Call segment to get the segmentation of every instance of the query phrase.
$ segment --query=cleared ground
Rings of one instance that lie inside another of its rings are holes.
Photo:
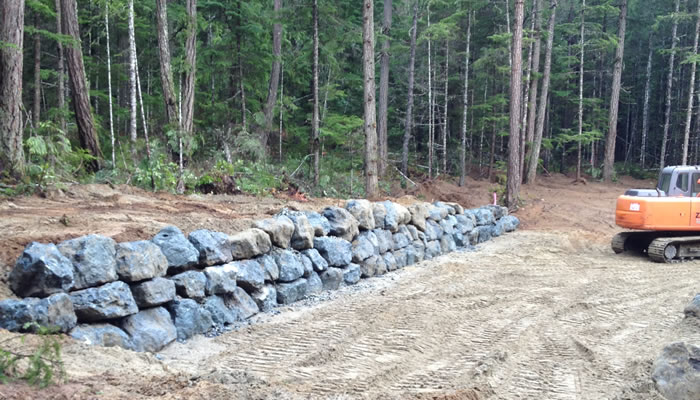
[[[683,320],[682,308],[700,289],[699,262],[661,265],[640,257],[614,255],[607,244],[615,229],[610,222],[615,195],[626,186],[638,186],[640,181],[611,186],[591,185],[571,187],[565,177],[555,177],[524,193],[529,204],[520,213],[526,229],[480,245],[477,252],[450,254],[385,276],[364,281],[360,285],[281,309],[278,315],[263,315],[251,326],[210,339],[200,337],[183,344],[173,344],[157,356],[85,346],[66,339],[64,354],[71,383],[45,392],[31,392],[33,397],[163,399],[306,398],[547,399],[660,399],[649,378],[651,363],[665,344],[680,339],[700,342],[700,327]],[[30,393],[22,386],[0,386],[0,398],[25,396]]]

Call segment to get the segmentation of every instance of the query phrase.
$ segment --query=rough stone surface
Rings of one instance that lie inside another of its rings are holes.
[[[409,210],[404,206],[398,203],[394,203],[393,205],[396,210],[397,214],[397,218],[399,225],[404,225],[409,224],[412,218],[412,216]]]
[[[331,267],[325,271],[320,274],[320,278],[322,282],[322,286],[324,290],[337,290],[340,286],[343,281],[344,277],[343,269]]]
[[[440,245],[442,254],[448,253],[456,250],[457,248],[453,235],[443,235],[443,236],[440,240]]]
[[[227,264],[228,267],[235,272],[237,285],[250,293],[262,288],[265,283],[265,271],[261,265],[255,260],[245,260],[241,261],[238,261]]]
[[[421,262],[426,259],[425,258],[425,246],[423,242],[421,241],[414,241],[412,246],[415,251],[415,261],[416,263]]]
[[[386,270],[389,271],[393,271],[399,268],[399,265],[392,252],[388,252],[383,255],[384,262],[386,266]]]
[[[170,278],[175,284],[176,288],[176,293],[181,296],[186,298],[201,299],[205,297],[205,291],[207,283],[207,278],[202,272],[196,271],[187,271],[174,276]]]
[[[426,231],[426,221],[429,216],[429,203],[415,203],[408,207],[411,217],[410,223],[422,231]]]
[[[157,245],[150,241],[135,241],[116,244],[116,271],[120,280],[127,282],[135,282],[152,278],[165,276],[168,268],[168,260]]]
[[[393,234],[393,241],[394,245],[392,250],[398,250],[403,248],[409,245],[411,241],[409,236],[401,232],[396,232],[398,233]]]
[[[352,260],[352,244],[348,241],[340,238],[330,237],[322,237],[314,239],[314,247],[328,263],[331,266],[337,266],[341,267],[350,264]]]
[[[316,212],[307,212],[306,215],[309,222],[314,230],[315,236],[319,237],[328,235],[331,229],[329,221],[322,215]]]
[[[244,290],[240,288],[237,288],[232,295],[226,298],[227,304],[230,308],[237,310],[239,314],[243,319],[247,319],[258,313],[260,310],[257,304],[253,298]]]
[[[385,229],[385,221],[387,213],[386,209],[383,203],[372,203],[372,210],[375,222],[375,229]]]
[[[312,263],[314,270],[319,273],[326,270],[328,267],[328,263],[321,255],[317,250],[312,248],[304,251],[301,253],[308,258]]]
[[[144,351],[155,352],[177,339],[177,331],[169,313],[165,308],[161,307],[154,308],[143,310],[124,319],[121,324],[121,328],[128,334],[131,339],[134,350],[139,351]]]
[[[478,226],[482,226],[489,225],[495,223],[495,219],[492,210],[488,208],[483,207],[477,209],[473,211],[473,215],[475,216],[476,222]]]
[[[76,325],[77,321],[70,298],[66,293],[58,293],[44,299],[28,298],[20,300],[10,299],[0,301],[0,328],[15,332],[24,331],[36,331],[36,325],[29,326],[25,329],[24,324],[31,323],[44,327],[57,329],[62,332],[68,332]]]
[[[310,276],[307,278],[307,295],[315,294],[319,293],[324,290],[324,286],[322,280],[316,272],[312,272]]]
[[[379,246],[378,253],[382,254],[393,249],[393,236],[391,232],[387,230],[381,229],[376,229],[373,231],[378,241],[378,248]]]
[[[206,291],[207,295],[223,294],[232,293],[237,287],[237,270],[230,263],[223,266],[218,266],[208,267],[203,270],[203,272],[206,277]]]
[[[492,230],[491,226],[479,226],[475,229],[478,231],[478,243],[481,243],[486,242],[490,240],[492,236]]]
[[[429,215],[429,219],[435,222],[438,222],[445,218],[449,213],[447,209],[448,208],[440,207],[437,206],[433,204],[429,206],[428,211]]]
[[[302,259],[299,253],[296,253],[290,250],[282,250],[276,249],[272,254],[280,270],[278,281],[283,282],[291,282],[303,276],[305,271]]]
[[[229,236],[224,233],[211,231],[202,229],[194,231],[189,234],[188,239],[199,253],[199,260],[200,264],[210,266],[224,264],[233,260],[231,252],[231,246],[229,242]]]
[[[380,274],[387,269],[382,256],[373,256],[363,261],[360,265],[361,269],[361,278],[368,278]]]
[[[82,324],[77,326],[69,332],[69,335],[75,339],[90,345],[106,347],[119,347],[130,350],[135,350],[131,339],[128,334],[121,329],[114,325],[106,323],[101,323],[97,324]]]
[[[255,259],[262,267],[264,271],[265,281],[274,282],[279,278],[279,268],[276,262],[274,257],[271,255],[264,255]]]
[[[250,259],[269,252],[272,246],[270,236],[262,230],[254,228],[251,228],[238,233],[234,235],[229,236],[229,240],[231,244],[231,249],[233,260]]]
[[[398,209],[397,204],[390,201],[385,201],[381,203],[385,211],[384,217],[383,222],[384,220],[383,226],[377,225],[375,226],[379,227],[383,227],[383,229],[388,230],[394,233],[397,231],[400,223],[400,218]]]
[[[425,250],[425,259],[431,259],[440,255],[441,255],[442,249],[440,243],[441,242],[437,240],[433,240],[428,242],[426,247]]]
[[[497,220],[503,217],[508,215],[508,210],[506,207],[500,206],[489,205],[482,207],[490,210],[493,214],[495,219]]]
[[[159,277],[146,281],[137,283],[131,287],[132,294],[137,304],[140,309],[148,308],[160,305],[168,302],[174,299],[176,295],[176,287],[174,281],[164,278]]]
[[[67,258],[71,261],[73,265],[74,289],[80,289],[97,286],[114,281],[118,279],[116,268],[115,249],[116,242],[112,239],[101,235],[89,235],[62,242],[57,246],[59,251]]]
[[[186,340],[197,334],[202,334],[207,332],[214,326],[214,322],[211,313],[206,309],[201,306],[195,301],[191,299],[177,299],[166,306],[170,313],[172,320],[177,332],[177,340],[182,341]]]
[[[505,232],[512,232],[516,230],[520,224],[520,220],[516,217],[511,215],[507,215],[499,219],[497,223],[502,224],[503,228]]]
[[[329,221],[330,227],[330,235],[342,238],[349,242],[353,240],[359,233],[358,221],[345,209],[338,207],[331,206],[324,209],[322,213],[325,218]]]
[[[220,326],[228,325],[241,320],[240,316],[236,310],[229,307],[222,296],[214,295],[206,298],[201,306],[210,314],[214,324]]]
[[[456,213],[456,211],[454,207],[446,203],[437,201],[439,202],[435,202],[434,205],[439,208],[445,209],[447,211],[448,215],[455,215]]]
[[[476,224],[475,218],[473,214],[462,214],[460,215],[456,215],[457,224],[456,228],[461,232],[459,233],[465,234],[475,228]]]
[[[277,293],[276,289],[274,285],[266,284],[263,288],[255,292],[251,296],[258,306],[261,311],[266,312],[271,310],[277,306]]]
[[[413,245],[410,245],[403,249],[406,255],[406,259],[405,266],[409,266],[415,264],[417,261],[417,256],[416,251]]]
[[[411,241],[418,240],[419,240],[419,232],[417,228],[415,226],[411,225],[407,225],[406,228],[409,233],[409,238],[410,236]]]
[[[286,216],[281,215],[273,218],[268,218],[254,222],[253,227],[265,231],[270,237],[272,244],[278,247],[285,249],[290,247],[292,236],[294,232],[294,224],[291,219]]]
[[[366,235],[359,235],[352,243],[352,262],[359,263],[368,258],[376,253],[375,247],[369,240]]]
[[[297,250],[303,250],[312,248],[315,235],[315,229],[310,223],[307,217],[302,213],[290,213],[288,216],[292,221],[294,225],[294,231],[291,240],[291,247]]]
[[[300,253],[299,257],[301,260],[304,267],[304,272],[303,277],[305,278],[309,278],[314,271],[313,264],[311,260],[306,256]]]
[[[426,223],[426,232],[425,232],[427,240],[431,241],[435,240],[439,240],[443,235],[443,230],[441,226],[436,222],[432,220],[428,220]]]
[[[366,200],[348,200],[345,205],[346,210],[357,220],[359,229],[366,230],[371,230],[375,228],[375,224],[374,217],[372,210],[372,205],[370,201]]]
[[[157,234],[153,237],[152,242],[159,246],[162,252],[168,260],[168,265],[170,268],[179,269],[190,267],[196,265],[199,260],[199,252],[185,236],[180,229],[174,226],[169,226],[164,228]]]
[[[85,289],[77,291],[71,292],[70,296],[74,309],[79,321],[84,322],[89,322],[106,320],[118,318],[134,314],[138,312],[138,308],[128,285],[120,281],[109,283],[99,287]]]
[[[407,255],[405,250],[403,249],[398,249],[392,253],[398,269],[404,268],[407,264]]]
[[[475,228],[467,234],[470,246],[471,245],[475,245],[480,242],[479,241],[479,229]]]
[[[290,304],[298,300],[302,299],[306,295],[307,287],[307,283],[306,279],[301,278],[293,282],[285,283],[280,283],[276,285],[277,295],[277,302],[280,304]]]
[[[684,309],[684,313],[687,318],[700,318],[700,294],[699,292]]]
[[[652,378],[657,388],[667,399],[674,400],[691,400],[700,399],[700,347],[694,345],[681,342],[676,342],[665,347],[652,366]]]
[[[361,274],[362,274],[360,265],[355,264],[351,264],[341,270],[343,271],[343,280],[346,285],[353,285],[357,283],[361,278]]]
[[[463,234],[460,230],[456,230],[452,236],[453,239],[457,247],[460,248],[465,247],[469,245],[469,241],[468,237]]]
[[[452,202],[447,202],[443,204],[445,204],[453,208],[455,212],[455,215],[459,215],[464,213],[464,209],[460,204]]]
[[[44,297],[56,293],[68,291],[73,287],[74,281],[73,266],[70,260],[61,254],[55,244],[43,244],[32,241],[24,250],[10,274],[9,281],[11,288],[16,295],[23,297],[35,296]]]
[[[455,218],[452,216],[448,216],[448,217],[440,221],[439,224],[442,230],[444,235],[452,235],[454,232],[454,226],[453,222],[457,223],[456,222],[456,220],[451,222],[450,218]]]
[[[491,230],[491,234],[492,238],[494,237],[498,237],[504,234],[505,230],[503,224],[499,221],[495,223],[491,225],[490,224]]]

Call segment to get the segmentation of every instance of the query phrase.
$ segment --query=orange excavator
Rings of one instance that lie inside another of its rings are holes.
[[[652,260],[663,263],[687,261],[700,257],[700,166],[675,166],[664,168],[661,172],[656,189],[631,189],[617,199],[615,218],[618,226],[636,231],[619,233],[612,238],[612,248],[615,253],[630,251],[647,254]]]

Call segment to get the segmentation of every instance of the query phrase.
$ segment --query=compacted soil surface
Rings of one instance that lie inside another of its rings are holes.
[[[93,347],[63,337],[63,357],[69,382],[37,391],[22,384],[0,385],[0,398],[121,399],[661,399],[650,378],[651,364],[664,345],[677,339],[700,343],[700,328],[683,319],[682,309],[700,289],[698,278],[700,262],[657,264],[637,255],[614,255],[608,243],[617,229],[614,224],[615,197],[629,187],[651,187],[654,183],[626,179],[614,184],[573,184],[571,179],[560,175],[544,178],[522,191],[524,205],[515,213],[522,221],[522,229],[478,246],[476,251],[453,253],[330,293],[326,293],[254,318],[252,323],[214,338],[196,337],[184,343],[174,343],[157,354]],[[156,195],[126,187],[78,186],[44,197],[17,198],[0,201],[0,273],[6,274],[29,240],[56,241],[89,233],[102,233],[123,241],[150,237],[166,224],[175,224],[187,232],[202,227],[231,233],[249,226],[251,220],[275,213],[282,207],[317,210],[340,201],[322,198],[303,203],[283,198]],[[412,195],[428,201],[441,199],[475,206],[489,202],[492,184],[475,182],[462,189],[445,182],[431,182],[413,190]],[[12,296],[5,282],[0,284],[0,298]],[[0,330],[0,342],[17,336]],[[39,339],[30,335],[22,347],[30,347]],[[395,201],[410,202],[415,197],[403,196]]]

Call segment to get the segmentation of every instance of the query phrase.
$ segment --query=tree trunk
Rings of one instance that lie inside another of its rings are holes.
[[[260,139],[262,145],[266,150],[268,143],[269,134],[272,128],[272,124],[274,115],[274,107],[277,101],[281,64],[281,47],[282,25],[278,21],[280,17],[279,15],[282,5],[282,0],[274,0],[274,14],[276,21],[273,25],[273,60],[268,89],[267,99],[263,109],[264,119],[264,128],[263,126]]]
[[[193,130],[195,88],[196,66],[196,47],[197,25],[197,0],[186,0],[186,6],[188,18],[187,29],[188,32],[185,47],[185,70],[186,68],[183,90],[182,126],[185,133],[189,135],[192,134]]]
[[[130,99],[130,126],[129,131],[132,144],[132,154],[134,157],[134,162],[136,162],[136,148],[135,144],[137,137],[137,101],[136,78],[136,45],[135,38],[134,15],[134,0],[128,0],[128,26],[129,48],[129,69]]]
[[[82,147],[96,158],[89,163],[89,169],[96,171],[99,167],[99,160],[102,156],[90,107],[89,94],[87,88],[85,71],[81,49],[76,0],[61,0],[62,22],[62,32],[74,39],[75,43],[65,49],[71,85],[71,93],[80,142]]]
[[[432,167],[433,169],[434,132],[433,127],[434,111],[433,107],[432,78],[431,41],[430,36],[428,36],[428,89],[429,111],[429,115],[428,126],[429,130],[428,147],[428,169],[429,179],[433,179]],[[428,3],[427,12],[427,21],[428,31],[430,28],[430,3]]]
[[[673,77],[675,57],[675,51],[678,40],[677,32],[678,22],[678,16],[680,5],[680,0],[675,0],[675,8],[672,29],[672,40],[667,79],[665,113],[665,118],[660,158],[660,169],[663,169],[665,165],[665,158],[669,129],[670,129],[671,109]]]
[[[111,68],[111,57],[109,25],[109,2],[105,2],[105,25],[106,41],[107,63],[108,96],[109,117],[110,135],[112,151],[112,169],[116,168],[116,162],[115,139],[114,131],[113,108],[112,83]]]
[[[462,122],[461,143],[460,166],[460,179],[459,186],[464,186],[467,173],[466,158],[467,136],[468,97],[469,81],[470,50],[471,34],[472,15],[471,11],[468,15],[467,36],[466,42],[465,65],[464,87],[463,100],[463,115]]]
[[[35,129],[39,126],[41,108],[41,36],[37,31],[34,36],[34,88],[33,109],[32,113],[33,125]],[[35,26],[37,30],[40,29],[40,23],[38,13],[35,17]]]
[[[365,189],[367,198],[376,198],[378,195],[377,156],[376,110],[375,93],[375,76],[374,53],[374,13],[372,0],[363,0],[363,54],[364,76],[364,109],[365,119],[364,123],[365,139]]]
[[[382,35],[385,36],[381,50],[380,69],[379,106],[378,117],[378,127],[379,175],[383,177],[386,171],[388,156],[388,135],[387,131],[388,117],[389,68],[390,56],[389,52],[390,48],[390,41],[389,37],[392,21],[392,0],[384,0],[384,6]]]
[[[57,88],[57,94],[59,114],[59,127],[65,132],[66,128],[65,113],[65,86],[64,84],[65,80],[64,63],[65,65],[63,45],[59,39],[57,42],[58,54]],[[56,27],[57,34],[62,34],[61,9],[61,0],[55,0],[56,14],[56,21],[57,29]]]
[[[550,4],[551,12],[548,25],[548,31],[543,78],[542,89],[537,116],[535,131],[532,148],[529,157],[529,161],[527,179],[527,183],[534,183],[536,178],[542,139],[544,131],[545,119],[547,108],[547,101],[550,82],[554,29],[556,17],[557,0],[550,0]]]
[[[514,23],[512,46],[512,59],[510,101],[510,134],[508,148],[509,154],[507,184],[506,205],[511,208],[516,207],[518,202],[521,179],[520,174],[520,127],[521,119],[520,114],[521,110],[522,92],[522,43],[524,11],[524,0],[515,0]]]
[[[644,96],[643,115],[643,122],[640,157],[640,165],[643,170],[645,166],[647,139],[649,128],[648,124],[649,122],[649,108],[651,85],[652,63],[653,54],[652,41],[653,35],[649,34],[649,49],[646,70],[646,80]]]
[[[242,12],[241,5],[241,0],[238,0],[238,16],[237,20],[238,24],[238,29],[236,34],[238,65],[239,84],[239,88],[241,99],[241,122],[243,131],[247,131],[247,110],[245,88],[244,84],[243,61],[241,49],[241,44],[242,38],[241,31],[242,27],[241,12]]]
[[[319,46],[318,23],[318,7],[317,0],[313,0],[313,27],[314,31],[313,36],[313,107],[311,144],[313,157],[314,181],[314,186],[318,186],[320,179],[320,134],[319,129],[320,125],[319,106]]]
[[[580,41],[580,53],[579,80],[579,97],[578,120],[578,135],[577,164],[576,177],[577,181],[581,180],[582,148],[583,122],[583,95],[584,73],[584,58],[585,36],[585,9],[586,5],[585,0],[582,1],[581,16]]]
[[[530,97],[530,103],[528,107],[527,132],[525,142],[525,152],[526,156],[523,167],[523,178],[524,184],[528,182],[529,175],[526,170],[526,163],[531,162],[527,157],[532,157],[532,147],[535,133],[537,114],[537,100],[539,85],[539,73],[541,50],[541,11],[542,9],[541,0],[536,0],[538,13],[536,14],[535,43],[533,55],[533,61],[532,70],[534,75],[531,82]]]
[[[405,129],[403,141],[402,156],[402,172],[408,177],[408,149],[410,140],[412,135],[413,121],[414,90],[415,70],[416,43],[417,31],[418,1],[415,1],[413,9],[413,22],[411,30],[410,49],[408,92],[408,99],[406,115]]]
[[[443,170],[443,174],[447,175],[447,146],[448,124],[448,106],[449,98],[448,94],[449,86],[449,39],[445,43],[446,47],[445,58],[446,59],[445,63],[444,88],[444,107],[442,129],[442,154]]]
[[[693,49],[693,60],[691,64],[691,73],[688,97],[688,107],[686,116],[686,120],[682,156],[682,165],[687,165],[689,139],[691,126],[693,106],[695,86],[696,72],[697,64],[695,60],[698,52],[698,42],[700,38],[700,2],[698,3],[697,16]]]
[[[524,179],[525,165],[525,158],[527,146],[528,109],[530,96],[533,64],[534,50],[534,40],[530,42],[528,50],[528,60],[526,76],[524,82],[524,88],[523,101],[521,105],[521,117],[522,121],[520,127],[520,148],[519,153],[520,157],[519,164],[521,181]],[[536,25],[538,18],[538,1],[533,1],[531,28],[531,32],[535,32]]]
[[[21,105],[23,57],[22,53],[24,29],[24,0],[0,2],[0,56],[0,177],[6,174],[14,178],[21,178],[24,173],[24,162]]]
[[[615,149],[615,145],[617,133],[617,125],[619,100],[621,85],[622,65],[624,53],[626,26],[627,0],[622,0],[620,11],[618,34],[618,43],[613,74],[613,82],[610,107],[609,126],[608,135],[605,148],[605,158],[603,172],[603,180],[608,182],[612,180],[612,176],[614,171]]]
[[[156,0],[156,15],[158,34],[158,45],[160,64],[160,75],[167,122],[172,127],[178,125],[178,114],[171,63],[171,56],[169,46],[167,0]]]

